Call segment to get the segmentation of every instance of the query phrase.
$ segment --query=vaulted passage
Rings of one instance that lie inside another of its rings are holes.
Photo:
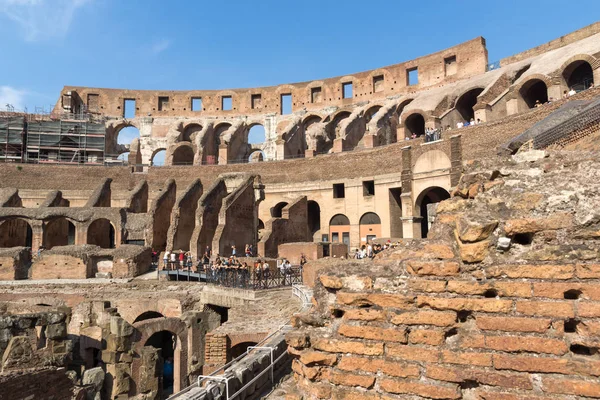
[[[160,355],[158,370],[161,374],[159,378],[159,388],[162,392],[161,399],[165,399],[174,392],[175,370],[175,365],[178,365],[178,360],[174,359],[179,356],[179,352],[175,352],[177,345],[177,336],[169,331],[161,331],[154,334],[146,341],[145,346],[149,346],[160,349],[159,355]]]
[[[57,246],[63,246],[75,244],[76,229],[73,223],[65,218],[58,218],[47,222],[44,228],[44,233],[43,246],[47,249]]]
[[[413,135],[419,136],[424,135],[425,131],[425,121],[424,117],[420,114],[416,113],[411,115],[406,119],[405,124],[407,136],[411,136]]]
[[[173,165],[192,165],[194,158],[194,152],[191,146],[184,145],[179,147],[173,152],[173,156],[172,161]]]
[[[483,93],[484,88],[477,88],[469,91],[465,93],[457,100],[455,108],[460,114],[463,120],[469,121],[474,118],[475,114],[473,107],[477,104],[477,98],[482,91]]]
[[[572,63],[563,71],[563,76],[569,88],[574,90],[578,92],[590,88],[592,84],[594,84],[593,74],[593,70],[591,66],[588,62],[580,60]]]
[[[537,105],[542,104],[548,102],[548,93],[546,84],[540,80],[535,79],[531,81],[524,84],[520,91],[521,96],[529,108],[533,108]]]
[[[0,248],[21,247],[31,247],[33,238],[32,229],[28,222],[22,219],[11,219],[0,222]]]
[[[87,244],[90,244],[99,246],[102,248],[115,248],[115,230],[113,226],[109,220],[102,218],[94,221],[90,225],[87,232]]]
[[[432,210],[431,205],[450,198],[450,194],[445,189],[438,187],[431,187],[422,192],[417,199],[416,203],[416,207],[421,217],[421,237],[426,238],[433,219],[435,215]]]

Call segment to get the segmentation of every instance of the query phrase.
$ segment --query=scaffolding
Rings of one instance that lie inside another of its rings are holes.
[[[105,139],[105,124],[79,120],[42,120],[28,122],[26,128],[26,161],[36,163],[89,164],[100,164],[104,163]]]
[[[23,157],[25,124],[25,120],[23,116],[0,116],[0,162],[23,162]]]

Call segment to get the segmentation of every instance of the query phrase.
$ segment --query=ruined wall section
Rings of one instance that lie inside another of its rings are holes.
[[[298,242],[308,242],[312,241],[312,236],[309,232],[307,210],[307,200],[306,196],[302,196],[289,204],[282,209],[282,217],[278,218],[274,218],[266,222],[262,237],[258,245],[258,254],[262,256],[275,258],[278,257],[278,249],[280,244]]]
[[[137,184],[130,194],[127,200],[126,204],[126,208],[127,212],[132,213],[146,213],[148,209],[148,203],[149,189],[147,181],[143,180]]]
[[[136,100],[136,117],[144,117],[148,115],[165,117],[178,116],[192,118],[199,115],[226,116],[281,113],[281,95],[292,94],[292,112],[304,109],[319,109],[329,106],[342,106],[359,103],[374,98],[384,98],[389,96],[447,83],[485,73],[487,64],[487,51],[483,37],[479,37],[472,40],[426,56],[402,63],[373,70],[316,81],[247,89],[176,91],[161,91],[91,88],[71,86],[64,86],[53,112],[62,112],[64,102],[71,101],[68,92],[76,93],[86,105],[90,96],[95,100],[94,109],[90,111],[113,117],[122,117],[124,112],[124,100]],[[456,56],[455,62],[457,67],[455,74],[446,74],[444,60]],[[419,84],[408,86],[408,71],[417,68],[419,72]],[[353,83],[353,98],[343,98],[342,90],[342,83]],[[230,96],[232,100],[232,110],[222,110],[222,96]],[[192,102],[194,98],[202,98],[202,110],[192,110]],[[313,99],[312,88],[319,88],[320,95],[319,99]]]
[[[14,247],[5,249],[3,248],[0,249],[0,280],[20,280],[28,278],[29,268],[31,261],[31,253],[29,248],[23,247]]]
[[[407,396],[441,399],[481,398],[490,399],[595,398],[600,393],[598,347],[600,304],[600,279],[597,211],[600,201],[597,188],[599,163],[592,157],[557,153],[546,159],[544,152],[534,152],[500,163],[488,160],[474,163],[461,179],[452,199],[438,204],[437,218],[426,241],[402,241],[396,249],[380,253],[371,265],[360,262],[332,262],[319,276],[315,291],[316,306],[311,313],[298,315],[294,322],[297,329],[286,337],[295,359],[292,367],[305,399],[354,398],[401,398]]]
[[[196,211],[198,206],[198,202],[203,193],[203,186],[199,179],[195,179],[179,197],[175,203],[171,215],[171,221],[167,236],[167,249],[174,250],[180,250],[189,251],[191,247],[190,242],[195,228],[196,220]]]
[[[59,190],[54,190],[49,192],[44,201],[40,204],[40,208],[49,207],[70,207],[70,201],[64,198],[62,192]]]
[[[86,207],[111,207],[111,187],[112,179],[106,178],[93,192],[85,206]]]
[[[4,188],[0,190],[0,207],[22,207],[22,201],[20,197],[17,189],[13,188]]]
[[[153,201],[149,212],[152,218],[152,229],[147,231],[146,243],[156,250],[165,250],[167,243],[167,236],[170,223],[170,218],[172,210],[176,200],[176,182],[172,179],[168,179],[165,184],[161,194],[156,197]]]
[[[219,217],[223,199],[227,196],[228,192],[224,179],[219,179],[206,191],[198,201],[195,217],[196,221],[194,231],[192,235],[190,244],[192,253],[197,258],[201,257],[207,247],[212,250],[213,238],[219,222]]]

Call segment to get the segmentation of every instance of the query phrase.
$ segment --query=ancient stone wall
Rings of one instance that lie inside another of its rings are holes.
[[[307,398],[381,398],[394,395],[444,399],[477,398],[485,399],[552,398],[560,399],[597,397],[600,390],[597,351],[597,319],[600,315],[598,248],[597,206],[600,202],[596,188],[598,163],[593,156],[554,154],[548,159],[542,151],[514,156],[514,161],[488,160],[474,163],[462,177],[452,199],[438,204],[436,220],[427,240],[403,242],[393,250],[380,253],[368,268],[362,263],[337,261],[320,274],[315,290],[316,305],[311,314],[300,314],[295,321],[298,330],[288,335],[289,350],[296,358],[293,365],[297,382]]]
[[[279,245],[284,243],[297,242],[310,242],[312,238],[309,231],[307,213],[307,201],[306,197],[301,197],[296,200],[282,209],[282,216],[279,218],[274,218],[266,222],[262,237],[258,245],[258,254],[268,257],[277,257]]]
[[[74,398],[75,392],[75,386],[73,382],[66,373],[66,368],[46,368],[33,371],[14,372],[9,374],[0,374],[0,400],[16,400],[41,399],[69,399]]]

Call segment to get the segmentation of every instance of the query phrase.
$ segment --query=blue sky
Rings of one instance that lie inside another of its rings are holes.
[[[51,108],[64,85],[145,89],[214,89],[273,85],[343,75],[396,63],[431,53],[479,36],[486,37],[491,62],[548,41],[596,21],[600,15],[600,0],[559,1],[547,0],[543,2],[505,0],[501,1],[445,0],[398,1],[316,0],[290,1],[260,0],[256,1],[158,0],[0,0],[0,110],[9,102],[19,109],[26,107],[31,111],[37,106]]]

